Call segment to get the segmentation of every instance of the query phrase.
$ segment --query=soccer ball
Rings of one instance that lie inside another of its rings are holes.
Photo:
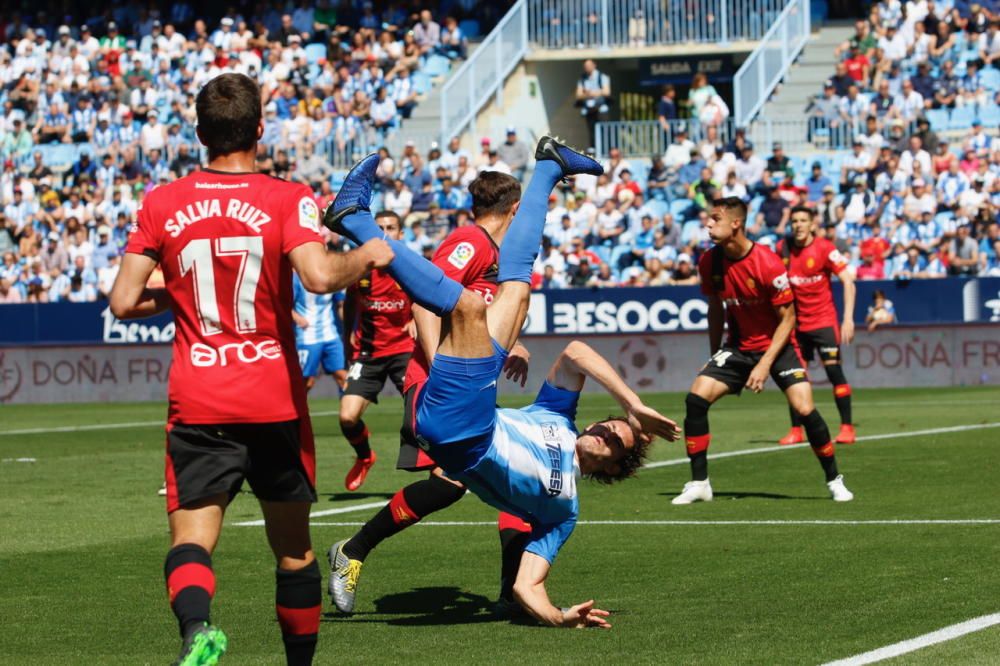
[[[628,339],[622,346],[618,352],[617,369],[624,380],[631,386],[638,389],[648,389],[654,387],[657,383],[657,377],[665,371],[667,364],[666,359],[658,344],[654,339],[646,337]]]

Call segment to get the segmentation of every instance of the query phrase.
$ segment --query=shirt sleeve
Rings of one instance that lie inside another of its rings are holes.
[[[126,247],[126,252],[144,255],[158,262],[160,258],[162,233],[162,226],[154,220],[148,201],[138,211],[135,223],[132,227]]]
[[[577,520],[575,515],[562,523],[535,526],[532,531],[530,539],[524,551],[535,554],[547,560],[551,566],[558,552],[568,539],[574,530]]]
[[[320,232],[320,212],[310,190],[304,186],[297,186],[288,196],[286,204],[281,212],[282,236],[282,252],[286,255],[297,247],[308,242],[325,243]]]
[[[829,272],[838,275],[846,269],[848,265],[848,261],[835,246],[830,246],[825,259],[825,269]]]
[[[793,294],[790,285],[788,275],[780,259],[774,254],[774,262],[771,263],[771,268],[768,274],[768,279],[767,290],[772,306],[780,306],[793,302]]]
[[[704,252],[698,262],[698,270],[700,278],[701,288],[702,294],[708,296],[716,295],[711,274],[711,265],[710,252]]]
[[[571,425],[575,420],[580,392],[557,387],[545,380],[531,406],[536,409],[540,409],[558,414],[567,418]]]
[[[489,268],[488,263],[489,257],[484,247],[478,247],[469,238],[462,238],[457,234],[450,234],[440,245],[434,255],[433,263],[443,270],[446,276],[465,286],[472,284]]]

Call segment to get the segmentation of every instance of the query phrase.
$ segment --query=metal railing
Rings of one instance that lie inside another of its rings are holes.
[[[733,117],[738,125],[745,126],[756,116],[803,48],[810,35],[811,21],[809,0],[791,0],[778,16],[759,44],[736,73],[733,80],[734,96],[734,112]]]
[[[735,40],[760,40],[785,6],[788,0],[529,0],[529,39],[535,47],[547,49],[634,47],[695,42],[726,43]]]
[[[528,49],[528,21],[527,0],[519,0],[510,10],[460,68],[441,88],[441,144],[465,130],[492,95],[496,95],[497,105],[502,104],[502,89],[504,80],[522,60]]]
[[[759,155],[767,154],[774,143],[781,143],[787,153],[805,153],[820,150],[849,150],[854,137],[864,132],[864,124],[860,121],[829,127],[819,118],[779,119],[757,118],[746,127],[746,138],[753,143]],[[663,156],[670,144],[675,142],[678,131],[683,127],[688,133],[688,137],[696,143],[704,139],[708,131],[705,127],[692,120],[670,121],[666,130],[656,121],[624,121],[597,123],[595,147],[599,158],[604,159],[612,147],[619,149],[625,158],[649,158],[653,156]],[[733,118],[717,126],[718,139],[725,144],[732,139],[737,125]]]

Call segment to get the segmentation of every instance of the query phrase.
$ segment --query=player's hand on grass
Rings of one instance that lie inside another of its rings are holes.
[[[841,343],[845,345],[851,344],[855,334],[855,326],[852,319],[845,319],[842,324],[841,329]]]
[[[373,239],[364,243],[361,248],[367,255],[369,266],[372,268],[384,268],[394,259],[394,253],[389,244],[384,239]]]
[[[681,434],[676,422],[667,418],[655,410],[641,403],[628,408],[628,422],[634,428],[640,430],[643,434],[651,436],[659,436],[669,441],[676,441]]]
[[[515,343],[506,360],[504,366],[505,375],[507,379],[518,383],[524,388],[528,375],[530,354],[526,348],[520,343]]]
[[[582,628],[593,627],[606,629],[610,629],[611,625],[604,619],[611,614],[607,611],[594,608],[594,600],[590,600],[563,611],[563,626],[573,628]]]
[[[766,367],[761,364],[757,364],[750,374],[745,387],[755,393],[760,393],[763,389],[770,372],[770,368]]]

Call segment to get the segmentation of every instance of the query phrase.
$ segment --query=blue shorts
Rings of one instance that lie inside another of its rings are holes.
[[[491,357],[470,359],[437,354],[431,365],[428,378],[418,397],[415,432],[419,445],[447,472],[461,472],[477,464],[492,443],[496,419],[497,382],[509,352],[493,340],[494,353]]]
[[[298,354],[301,368],[304,377],[314,377],[319,375],[320,365],[327,374],[332,374],[345,368],[345,362],[343,345],[340,339],[324,342],[298,346]]]

